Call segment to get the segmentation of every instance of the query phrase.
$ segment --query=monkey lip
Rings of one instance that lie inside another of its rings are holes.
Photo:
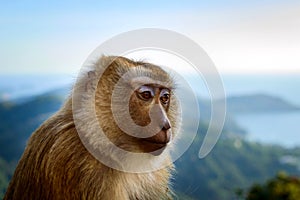
[[[170,141],[172,136],[171,137],[171,132],[169,131],[161,130],[161,131],[157,133],[157,134],[153,136],[148,138],[144,138],[145,141],[158,145],[162,146],[166,146]]]
[[[167,142],[161,142],[150,140],[147,138],[143,140],[145,141],[145,142],[154,146],[161,147],[163,147],[167,145],[169,143]]]
[[[145,147],[144,150],[146,153],[149,153],[155,156],[159,156],[165,149],[167,145],[167,143],[158,143],[145,140],[143,141],[144,145],[146,145],[146,149]]]

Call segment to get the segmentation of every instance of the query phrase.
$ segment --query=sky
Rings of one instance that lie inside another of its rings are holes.
[[[265,0],[239,1],[235,0],[223,1],[219,0],[205,1],[154,0],[150,1],[94,1],[90,0],[84,1],[44,1],[16,0],[16,1],[0,1],[0,74],[53,74],[57,73],[76,74],[87,57],[98,45],[110,38],[121,33],[140,28],[158,28],[172,30],[185,35],[196,42],[204,49],[215,64],[221,74],[300,74],[300,2],[289,0]]]

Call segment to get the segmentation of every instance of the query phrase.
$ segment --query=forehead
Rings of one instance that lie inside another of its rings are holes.
[[[167,89],[171,90],[173,87],[173,85],[169,82],[164,82],[156,80],[151,79],[153,78],[145,77],[135,77],[137,78],[133,78],[130,82],[131,87],[134,89],[138,89],[142,86],[147,86],[147,87],[163,89]]]
[[[149,63],[135,62],[132,61],[128,64],[120,63],[122,64],[112,66],[117,73],[119,77],[119,79],[113,79],[114,81],[122,83],[118,85],[128,86],[135,91],[143,85],[152,86],[150,87],[158,88],[162,88],[173,89],[175,86],[175,84],[172,76],[160,67]]]
[[[143,84],[145,85],[141,85],[140,88],[144,88],[145,89],[149,88],[158,89],[162,90],[165,89],[171,90],[171,88],[169,88],[163,85],[157,84]]]

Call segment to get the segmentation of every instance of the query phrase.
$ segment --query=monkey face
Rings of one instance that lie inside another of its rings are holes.
[[[123,58],[115,58],[113,62],[109,61],[109,65],[103,73],[98,83],[95,98],[95,105],[98,122],[107,138],[115,145],[120,148],[129,152],[142,153],[160,154],[170,142],[175,134],[178,126],[177,121],[178,116],[177,103],[174,93],[174,82],[172,78],[169,74],[159,67],[148,63],[136,62]]]
[[[141,137],[139,140],[142,148],[145,152],[150,152],[155,151],[159,149],[163,150],[165,146],[169,143],[172,137],[171,124],[167,114],[168,112],[171,99],[171,91],[167,88],[160,85],[154,84],[146,84],[148,85],[143,85],[136,89],[132,95],[130,101],[130,114],[133,120],[137,125],[142,126],[147,126],[153,120],[156,127],[156,132],[151,128],[143,133],[140,133]],[[151,137],[145,137],[146,134],[151,134]]]

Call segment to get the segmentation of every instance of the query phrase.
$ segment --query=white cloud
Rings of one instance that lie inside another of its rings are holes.
[[[245,10],[225,15],[223,12],[225,19],[220,18],[225,22],[224,25],[211,31],[199,31],[192,34],[195,39],[203,46],[214,61],[221,72],[226,73],[300,73],[300,4],[295,5],[287,5],[261,9],[257,11],[249,11]]]

